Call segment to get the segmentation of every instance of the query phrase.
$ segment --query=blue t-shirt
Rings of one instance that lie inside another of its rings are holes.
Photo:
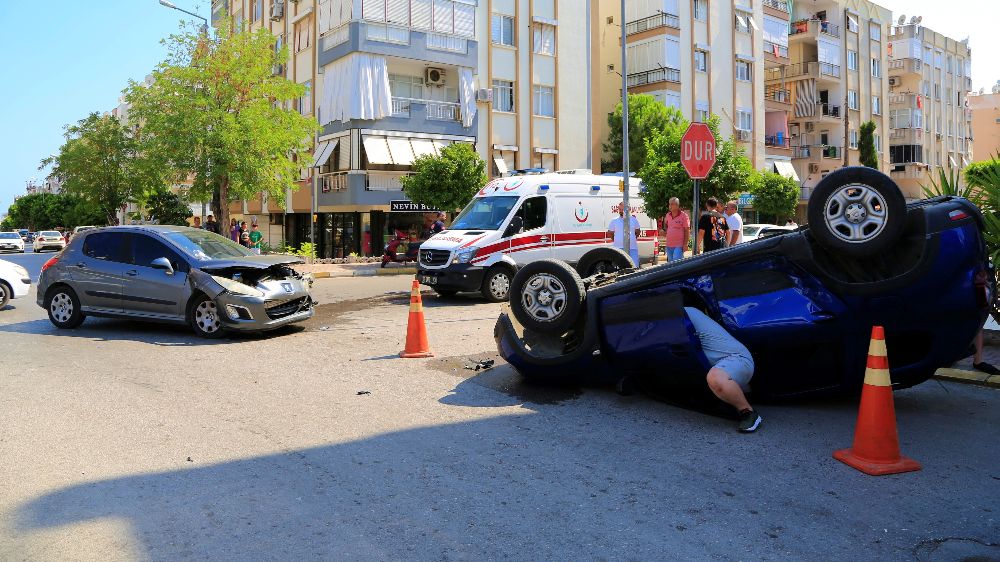
[[[730,334],[719,324],[698,309],[685,306],[685,310],[695,329],[706,357],[710,363],[714,365],[724,358],[736,355],[752,361],[752,355],[746,347]]]

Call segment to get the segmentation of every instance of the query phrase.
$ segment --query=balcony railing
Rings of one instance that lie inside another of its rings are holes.
[[[426,111],[427,119],[434,120],[459,121],[461,118],[461,107],[459,103],[428,101],[426,103]]]
[[[811,146],[792,146],[792,158],[811,158]]]
[[[788,46],[781,45],[765,40],[764,43],[764,51],[766,55],[772,55],[776,57],[788,58]]]
[[[819,62],[819,68],[820,74],[829,76],[834,77],[840,77],[840,66],[825,62]]]
[[[900,105],[912,108],[916,108],[916,98],[918,94],[910,93],[899,93],[895,94],[889,94],[889,101],[890,105]]]
[[[789,13],[788,3],[784,0],[763,0],[763,5],[784,12]]]
[[[402,187],[400,179],[405,176],[411,175],[411,172],[379,171],[370,170],[366,172],[366,190],[371,191],[401,191]]]
[[[765,100],[768,101],[779,103],[789,104],[791,102],[790,89],[774,88],[769,88],[765,90]]]
[[[625,27],[626,31],[626,35],[631,35],[652,29],[663,27],[667,27],[680,28],[679,16],[662,12],[657,14],[627,23]]]
[[[841,27],[826,21],[810,20],[799,20],[792,23],[789,35],[792,36],[809,32],[814,28],[818,27],[819,32],[836,38],[841,38]]]
[[[840,66],[824,62],[810,61],[791,64],[765,70],[765,80],[769,81],[778,80],[782,78],[789,79],[804,76],[822,77],[827,76],[836,77],[840,77]]]
[[[348,185],[347,178],[347,172],[336,172],[331,174],[326,174],[318,176],[318,181],[321,192],[326,193],[336,191],[345,191]]]
[[[680,73],[679,69],[669,68],[660,68],[628,74],[628,87],[633,87],[662,82],[671,82],[680,83]]]
[[[902,58],[900,59],[893,59],[889,61],[888,68],[891,70],[900,70],[909,67],[908,70],[912,72],[920,72],[922,68],[922,60],[911,58]]]
[[[770,147],[789,149],[791,148],[790,141],[789,137],[785,135],[766,135],[764,139],[765,143],[765,146]]]
[[[410,117],[410,104],[411,100],[407,98],[398,98],[394,97],[391,101],[392,117]]]
[[[817,103],[820,107],[820,115],[827,117],[839,118],[841,115],[841,106],[827,103]]]
[[[830,159],[838,159],[842,158],[842,148],[838,146],[822,146],[822,157]]]

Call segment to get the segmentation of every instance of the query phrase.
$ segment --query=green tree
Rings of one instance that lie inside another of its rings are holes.
[[[874,136],[876,125],[873,121],[867,121],[861,125],[860,130],[859,143],[860,163],[864,166],[876,169],[879,169],[878,155],[875,149],[874,140]]]
[[[103,214],[100,223],[111,225],[117,223],[117,212],[124,206],[146,190],[162,184],[162,174],[159,167],[155,162],[141,157],[138,140],[131,129],[114,117],[92,113],[77,123],[66,128],[65,142],[60,148],[58,154],[42,160],[40,169],[52,165],[51,174],[61,177],[63,193],[79,196],[97,206]]]
[[[208,36],[188,29],[164,41],[170,54],[153,72],[151,84],[131,82],[126,91],[126,99],[131,104],[130,119],[140,128],[145,154],[167,164],[174,180],[193,179],[189,195],[195,201],[212,200],[213,211],[221,224],[228,224],[229,204],[233,200],[254,198],[266,192],[272,200],[284,202],[286,189],[294,189],[319,126],[316,120],[285,106],[307,93],[304,86],[274,74],[273,67],[286,61],[288,55],[287,46],[275,52],[275,37],[265,29],[254,31],[231,28],[228,17],[221,17],[214,35]]]
[[[660,217],[666,214],[670,197],[678,197],[683,208],[691,208],[693,201],[693,183],[680,163],[680,149],[681,139],[689,124],[683,118],[646,139],[647,157],[645,164],[638,172],[646,187],[643,198],[647,215]],[[752,164],[744,155],[744,151],[732,139],[721,141],[718,129],[719,118],[713,115],[707,124],[717,139],[716,163],[706,179],[700,182],[700,200],[702,204],[710,197],[715,197],[723,202],[748,188],[754,172]],[[697,220],[698,213],[694,212],[691,220]]]
[[[163,225],[173,225],[186,226],[188,218],[192,215],[190,207],[186,201],[179,195],[164,187],[147,196],[143,205],[147,220]]]
[[[4,230],[13,230],[19,228],[26,228],[32,231],[46,230],[59,227],[70,228],[82,225],[99,224],[106,218],[102,211],[91,202],[70,194],[36,193],[20,197],[8,208],[8,215],[0,227]]]
[[[439,156],[424,155],[416,159],[412,164],[413,174],[401,179],[403,190],[412,201],[424,204],[437,209],[452,211],[464,207],[488,180],[485,163],[471,146],[465,143],[453,143],[442,150]]]
[[[770,171],[766,171],[759,174],[751,184],[750,193],[754,196],[753,207],[760,215],[775,218],[775,224],[782,224],[780,220],[794,215],[800,195],[800,186],[795,180]]]
[[[653,135],[655,131],[661,131],[675,126],[681,122],[686,122],[681,112],[660,102],[650,95],[644,94],[630,94],[628,98],[629,102],[629,162],[630,172],[642,169],[647,157],[647,149],[645,140]],[[622,168],[622,103],[616,105],[614,112],[607,117],[610,130],[608,140],[603,146],[605,157],[601,165],[603,172],[620,172]]]

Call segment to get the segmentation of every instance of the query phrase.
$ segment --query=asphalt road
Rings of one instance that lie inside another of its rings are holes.
[[[506,364],[481,373],[465,367],[495,355],[491,331],[499,307],[468,298],[448,302],[426,295],[425,310],[434,359],[399,360],[407,317],[409,280],[402,276],[319,280],[315,288],[322,305],[313,321],[266,336],[199,341],[187,329],[90,318],[74,332],[53,329],[29,296],[0,315],[0,560],[158,560],[485,559],[550,560],[751,559],[950,560],[1000,558],[1000,451],[996,446],[1000,392],[979,387],[931,382],[897,393],[895,403],[903,452],[924,464],[921,472],[876,478],[863,475],[830,458],[833,450],[850,445],[857,411],[856,399],[759,405],[765,424],[756,435],[737,434],[732,422],[603,388],[554,388],[525,385]]]
[[[56,252],[47,250],[40,253],[33,253],[31,244],[25,244],[25,253],[0,253],[0,260],[4,260],[19,264],[27,269],[33,281],[37,282],[43,264]]]

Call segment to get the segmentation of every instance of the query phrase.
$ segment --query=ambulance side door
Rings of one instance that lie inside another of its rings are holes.
[[[552,199],[555,209],[553,257],[574,264],[580,260],[583,255],[594,248],[606,245],[608,240],[606,235],[608,222],[606,206],[600,190],[590,189],[588,193],[555,195]]]
[[[549,198],[544,195],[529,196],[520,202],[520,206],[513,216],[520,217],[522,224],[521,230],[511,236],[509,250],[506,250],[510,258],[519,266],[551,257],[553,238],[550,231],[552,209],[550,203]]]

